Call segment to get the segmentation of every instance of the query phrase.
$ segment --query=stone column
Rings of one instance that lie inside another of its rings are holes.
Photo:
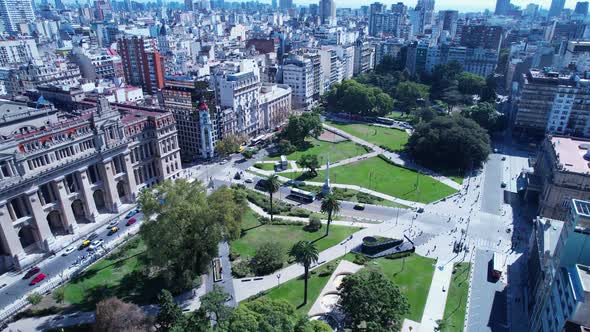
[[[106,193],[108,205],[111,211],[115,213],[119,212],[120,201],[117,190],[116,185],[114,178],[112,160],[109,159],[100,163],[100,169],[103,176],[103,181]]]
[[[49,251],[53,249],[55,241],[55,239],[52,233],[47,220],[46,215],[39,200],[38,190],[34,189],[27,192],[26,193],[27,198],[29,206],[34,218],[36,227],[44,250]]]
[[[74,234],[78,227],[71,205],[71,203],[68,197],[68,194],[64,177],[60,177],[55,180],[55,186],[57,189],[60,206],[64,220],[64,225],[68,233]]]
[[[94,201],[93,194],[91,189],[88,175],[87,168],[77,170],[82,188],[82,194],[84,199],[86,218],[94,222],[98,212]]]
[[[133,168],[131,161],[131,158],[129,152],[124,155],[126,174],[127,174],[127,178],[129,190],[130,191],[129,196],[132,202],[135,201],[136,197],[137,186],[134,175]]]
[[[13,221],[8,212],[7,201],[0,201],[0,237],[2,241],[6,245],[6,249],[12,258],[15,265],[19,268],[19,261],[25,254],[24,250],[20,242],[18,235],[13,226]]]

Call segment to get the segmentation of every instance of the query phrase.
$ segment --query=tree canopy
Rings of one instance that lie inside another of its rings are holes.
[[[148,331],[150,324],[149,320],[143,312],[137,305],[124,302],[116,298],[108,298],[97,303],[96,308],[96,319],[93,328],[93,332],[105,332],[118,331],[125,332]]]
[[[244,138],[236,135],[228,135],[221,140],[216,143],[215,149],[218,154],[224,156],[239,152],[240,146],[245,140]]]
[[[317,170],[320,166],[319,159],[318,161],[318,156],[313,154],[303,154],[299,159],[297,162],[302,168],[307,168],[313,176],[317,176]]]
[[[461,116],[439,116],[428,122],[420,123],[415,129],[414,134],[408,139],[407,148],[411,155],[419,162],[430,168],[437,169],[451,169],[455,170],[459,169],[463,170],[481,165],[482,162],[486,160],[490,150],[490,141],[488,133],[474,121]]]
[[[144,190],[141,194],[138,201],[148,221],[142,224],[140,234],[146,245],[146,256],[152,267],[157,269],[166,281],[167,287],[175,292],[190,288],[194,285],[193,280],[207,270],[212,258],[218,255],[218,244],[226,234],[230,239],[240,235],[239,229],[246,203],[242,196],[230,189],[222,188],[207,198],[204,186],[198,182],[190,183],[184,180],[176,181],[166,181],[149,190]]]
[[[471,95],[480,95],[485,87],[486,86],[486,82],[485,78],[478,75],[467,72],[462,72],[458,77],[458,89],[462,94]]]
[[[368,269],[364,269],[354,274],[345,277],[342,282],[339,288],[341,299],[340,297],[339,305],[345,314],[349,322],[349,326],[354,330],[362,324],[366,324],[368,330],[399,331],[403,320],[403,315],[407,313],[409,309],[406,298],[400,291],[397,285],[396,285],[379,271]],[[374,327],[369,330],[369,326]]]
[[[257,275],[266,275],[271,273],[277,270],[282,267],[285,255],[285,248],[282,247],[280,243],[276,242],[265,242],[257,249],[253,258],[252,265],[253,270],[255,271]]]
[[[300,115],[293,115],[289,118],[287,126],[280,132],[280,138],[285,140],[296,146],[300,146],[304,144],[307,137],[318,137],[323,131],[320,117],[318,113],[314,112],[306,112]]]
[[[505,115],[504,115],[497,111],[495,103],[483,102],[467,108],[462,111],[462,115],[475,121],[482,127],[486,129],[490,132],[499,130],[503,130],[506,126],[507,122]]]
[[[406,82],[399,83],[395,89],[395,101],[396,107],[402,109],[400,110],[408,114],[412,111],[419,105],[419,99],[427,100],[429,97],[429,86],[409,81]]]
[[[335,112],[341,112],[366,116],[381,116],[385,115],[393,110],[393,99],[387,94],[383,92],[380,88],[367,86],[354,80],[347,80],[334,85],[326,95],[325,100],[327,104],[328,111]]]

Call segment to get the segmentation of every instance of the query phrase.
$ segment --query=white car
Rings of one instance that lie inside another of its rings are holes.
[[[99,239],[94,241],[89,245],[88,250],[89,251],[94,251],[104,243],[104,241],[103,239]]]
[[[76,247],[74,246],[69,246],[71,247],[67,247],[62,254],[62,256],[66,256],[75,250],[76,250]]]
[[[110,222],[108,227],[106,228],[110,228],[114,226],[118,225],[118,224],[120,220],[117,218],[115,219]]]

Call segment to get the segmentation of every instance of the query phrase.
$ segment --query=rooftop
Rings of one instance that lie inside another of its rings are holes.
[[[586,201],[583,201],[574,199],[573,201],[576,212],[579,215],[587,217],[590,217],[590,202]]]
[[[562,170],[565,171],[577,173],[586,173],[590,171],[589,161],[584,158],[585,154],[590,153],[589,149],[590,147],[590,141],[565,137],[554,136],[550,139],[557,157],[557,161],[562,166]]]

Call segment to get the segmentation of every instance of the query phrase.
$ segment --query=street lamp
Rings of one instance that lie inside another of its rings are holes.
[[[280,279],[281,275],[279,272],[276,277],[277,277],[277,286],[281,285],[280,284]]]

